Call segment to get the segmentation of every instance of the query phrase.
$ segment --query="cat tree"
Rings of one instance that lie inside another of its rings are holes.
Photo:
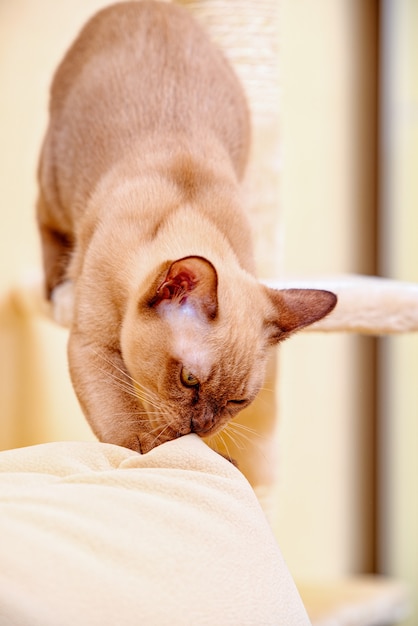
[[[233,64],[245,87],[250,105],[254,130],[252,151],[247,183],[250,200],[249,210],[255,234],[257,260],[259,275],[272,287],[300,287],[328,289],[337,293],[339,300],[338,306],[330,316],[310,327],[308,331],[348,332],[376,335],[418,331],[418,286],[374,277],[340,276],[305,281],[277,280],[282,274],[280,253],[282,230],[280,207],[278,203],[280,172],[279,81],[279,57],[278,52],[280,3],[276,0],[223,0],[178,0],[178,4],[186,6],[208,29],[213,39],[219,43]],[[359,579],[327,585],[300,585],[300,590],[313,623],[317,625],[330,623],[340,626],[351,624],[374,625],[394,623],[403,618],[406,612],[406,598],[402,585],[377,578]],[[232,443],[233,455],[251,482],[267,515],[271,517],[276,471],[266,459],[276,458],[277,384],[273,395],[262,391],[260,400],[242,420],[245,425],[256,428],[263,438],[253,445],[254,451],[264,446],[264,455],[256,451],[248,458],[250,445],[243,451]],[[272,387],[277,371],[275,356],[269,367],[266,387]]]

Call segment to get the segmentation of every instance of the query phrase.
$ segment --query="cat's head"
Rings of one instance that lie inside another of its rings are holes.
[[[122,328],[121,346],[123,358],[134,385],[139,404],[146,413],[148,430],[156,445],[191,432],[204,436],[213,435],[242,409],[253,401],[262,386],[269,348],[298,330],[322,318],[333,309],[336,303],[336,296],[328,291],[294,289],[274,290],[262,285],[252,276],[241,270],[230,275],[225,269],[218,273],[212,263],[202,257],[192,256],[164,264],[138,299],[130,303]]]

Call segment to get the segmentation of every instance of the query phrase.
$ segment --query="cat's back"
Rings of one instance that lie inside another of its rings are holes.
[[[97,68],[105,58],[114,67],[120,60],[119,56],[123,54],[125,70],[129,68],[133,61],[145,61],[151,73],[163,64],[166,50],[169,46],[173,55],[175,40],[169,41],[176,32],[178,40],[194,38],[196,29],[187,12],[172,4],[151,0],[138,0],[112,4],[100,10],[88,20],[71,46],[56,70],[51,90],[52,100],[50,104],[59,106],[60,100],[93,67]]]
[[[113,4],[94,15],[83,28],[58,67],[52,82],[50,98],[50,121],[40,161],[40,183],[51,206],[59,205],[59,211],[80,210],[101,178],[117,163],[130,158],[143,162],[146,150],[158,153],[164,143],[177,146],[182,137],[200,155],[205,154],[205,146],[217,142],[227,154],[238,178],[242,177],[247,162],[250,139],[249,111],[241,84],[221,51],[210,40],[203,29],[185,8],[170,3],[145,0]]]
[[[220,50],[210,41],[205,32],[184,8],[169,3],[146,0],[114,4],[101,10],[86,25],[64,58],[55,75],[51,91],[51,115],[70,127],[73,120],[91,130],[98,123],[112,124],[115,132],[133,134],[160,132],[190,132],[199,126],[208,126],[233,147],[239,134],[243,146],[248,139],[249,131],[248,111],[241,85]]]

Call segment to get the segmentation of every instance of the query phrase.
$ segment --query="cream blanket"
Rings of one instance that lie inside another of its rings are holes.
[[[273,536],[250,486],[235,467],[211,450],[194,434],[160,446],[143,456],[121,447],[94,442],[53,443],[1,452],[0,460],[0,624],[10,626],[115,626],[119,625],[306,626],[309,620]]]

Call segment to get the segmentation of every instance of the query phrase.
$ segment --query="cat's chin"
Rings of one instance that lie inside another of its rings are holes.
[[[68,328],[71,326],[73,318],[74,298],[74,289],[72,280],[67,280],[55,287],[51,295],[52,309],[52,314],[55,321],[60,325]]]
[[[125,443],[124,445],[141,453],[145,454],[149,452],[154,448],[168,442],[189,434],[195,434],[203,439],[210,437],[221,429],[215,427],[210,429],[206,432],[196,433],[189,429],[182,432],[170,433],[164,432],[164,434],[158,435],[150,435],[143,432],[140,437],[135,437],[135,441],[133,440],[127,444]]]

